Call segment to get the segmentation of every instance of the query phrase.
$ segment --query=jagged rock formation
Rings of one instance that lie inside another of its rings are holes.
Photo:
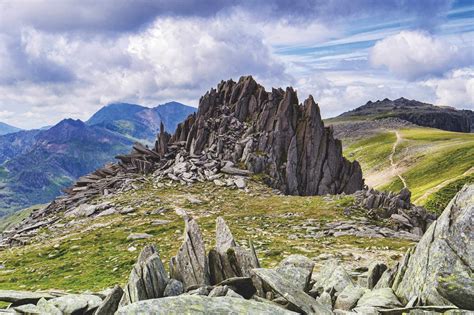
[[[220,83],[216,89],[212,89],[201,98],[198,113],[179,126],[171,141],[186,141],[185,147],[192,155],[210,151],[222,159],[244,164],[246,168],[254,173],[263,173],[269,176],[267,183],[287,194],[304,195],[351,193],[363,187],[361,168],[357,162],[351,163],[342,157],[342,149],[340,141],[334,139],[332,129],[324,127],[318,106],[311,96],[300,106],[296,93],[292,88],[283,89],[273,89],[271,93],[267,92],[250,77],[241,77],[238,83],[231,80]]]

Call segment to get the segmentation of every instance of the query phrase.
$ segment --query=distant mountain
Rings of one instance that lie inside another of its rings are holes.
[[[454,108],[446,106],[438,106],[413,100],[409,100],[404,98],[400,98],[395,100],[385,99],[381,101],[379,100],[375,102],[370,101],[364,105],[342,114],[334,119],[339,120],[345,118],[353,120],[358,118],[365,119],[376,119],[394,117],[404,120],[420,126],[436,128],[449,131],[464,132],[474,132],[474,112],[470,110],[458,110]]]
[[[21,130],[21,129],[7,124],[5,123],[0,122],[0,135],[3,135],[16,132]]]
[[[179,122],[191,114],[195,112],[195,108],[176,102],[172,102],[150,108],[134,104],[120,103],[116,103],[105,106],[92,116],[86,123],[90,125],[100,126],[112,131],[128,136],[134,139],[145,139],[149,141],[154,140],[162,122],[168,132],[173,132]]]
[[[138,105],[121,103],[108,105],[97,112],[85,123],[79,120],[66,119],[46,130],[39,130],[21,131],[0,136],[0,216],[29,205],[47,202],[60,194],[62,189],[68,186],[77,178],[94,170],[115,159],[116,155],[127,153],[135,141],[152,143],[162,121],[167,130],[174,130],[178,122],[182,121],[196,109],[176,102],[172,102],[153,108],[149,108]]]

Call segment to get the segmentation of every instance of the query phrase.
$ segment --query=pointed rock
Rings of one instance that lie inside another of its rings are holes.
[[[147,245],[141,252],[138,259],[131,272],[128,283],[125,289],[125,293],[122,298],[121,305],[132,303],[143,300],[162,297],[168,280],[168,276],[165,270],[156,248],[154,245]]]
[[[196,221],[189,217],[185,217],[185,230],[184,241],[178,251],[177,255],[170,260],[170,269],[171,277],[182,282],[185,288],[210,284],[209,273],[209,267],[208,258],[206,254],[203,238],[199,227]]]

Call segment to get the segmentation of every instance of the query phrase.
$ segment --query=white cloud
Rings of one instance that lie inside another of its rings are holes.
[[[431,79],[424,82],[425,85],[434,89],[436,96],[436,103],[440,105],[445,105],[464,108],[468,108],[474,111],[474,67],[457,69],[450,72],[442,78]]]
[[[389,36],[377,42],[371,51],[370,58],[373,65],[377,67],[384,66],[391,72],[400,77],[410,80],[433,76],[439,76],[452,69],[465,66],[473,63],[472,49],[469,45],[463,46],[456,43],[451,43],[447,40],[434,37],[426,33],[418,31],[403,31],[395,35]]]

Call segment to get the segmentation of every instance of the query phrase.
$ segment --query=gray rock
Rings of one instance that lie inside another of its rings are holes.
[[[331,295],[327,292],[323,292],[316,300],[323,305],[329,310],[332,310],[333,306],[332,303],[332,299]]]
[[[305,256],[297,254],[293,254],[283,259],[278,265],[280,267],[286,266],[290,266],[302,268],[306,269],[308,272],[312,274],[314,266],[315,265],[313,261]]]
[[[53,296],[47,293],[39,292],[18,291],[10,290],[0,290],[0,301],[12,303],[14,307],[25,304],[36,304],[41,298],[48,299],[54,298]]]
[[[111,208],[107,209],[101,212],[96,216],[98,217],[108,216],[111,215],[118,214],[118,211],[114,208]]]
[[[211,297],[225,296],[226,295],[228,290],[228,286],[224,285],[225,286],[217,286],[213,289],[211,291],[208,296]]]
[[[292,312],[271,304],[230,297],[214,297],[212,298],[204,296],[182,296],[176,297],[169,297],[138,302],[121,308],[117,311],[116,315],[153,314],[157,315],[180,314],[200,314],[204,315],[239,314],[279,315],[296,315],[297,313]]]
[[[382,308],[392,308],[401,307],[402,305],[395,294],[391,288],[382,288],[366,292],[359,300],[357,303],[357,308],[367,307]]]
[[[116,285],[113,289],[102,302],[94,314],[95,315],[105,315],[114,314],[118,307],[124,293],[124,292],[120,286]]]
[[[169,279],[169,280],[164,291],[163,296],[166,297],[177,296],[183,293],[184,292],[184,288],[182,283],[180,281],[173,279]]]
[[[331,260],[326,263],[317,274],[313,277],[316,281],[311,290],[316,291],[320,294],[325,291],[335,294],[343,291],[345,287],[349,285],[353,285],[353,282],[350,276],[343,267],[339,265],[337,261]]]
[[[97,206],[95,205],[91,205],[84,203],[85,204],[81,204],[77,207],[72,210],[65,213],[66,218],[67,217],[88,217],[95,213],[96,209],[97,211]]]
[[[166,225],[167,224],[171,222],[170,220],[153,220],[151,223],[151,225],[156,226]]]
[[[330,310],[307,294],[302,290],[295,288],[290,281],[280,276],[277,271],[268,269],[263,269],[254,269],[253,272],[269,287],[275,292],[282,296],[294,307],[305,314],[331,314]]]
[[[51,299],[47,302],[54,306],[58,309],[65,314],[70,314],[83,313],[92,311],[101,305],[102,299],[96,295],[84,294],[71,294]]]
[[[234,180],[234,182],[237,188],[242,189],[244,189],[246,187],[246,183],[244,179],[240,177]]]
[[[356,306],[359,299],[363,296],[366,291],[365,289],[359,286],[351,285],[347,285],[339,294],[336,299],[334,306],[335,309],[345,310],[349,311],[350,310]]]
[[[310,282],[312,273],[308,271],[308,269],[301,268],[299,267],[295,267],[287,265],[288,266],[279,267],[275,269],[280,275],[288,280],[292,285],[300,290],[307,292],[311,289]]]
[[[168,280],[168,276],[165,270],[156,248],[154,245],[147,245],[141,252],[136,263],[131,271],[127,285],[124,290],[124,294],[120,303],[122,305],[132,303],[143,300],[162,297]]]
[[[127,240],[136,240],[152,238],[154,236],[146,233],[132,233],[128,235]]]
[[[474,282],[472,278],[472,271],[474,267],[474,231],[473,227],[474,209],[474,184],[464,186],[448,205],[436,222],[431,225],[416,247],[415,251],[408,259],[407,267],[399,283],[394,283],[395,292],[405,304],[413,296],[419,296],[422,305],[454,305],[466,309],[474,309]]]
[[[217,285],[220,286],[225,286],[247,299],[251,298],[256,292],[256,289],[254,285],[253,281],[251,277],[233,277],[235,278],[230,278],[226,279]]]
[[[383,273],[387,270],[387,266],[383,263],[375,262],[373,262],[369,267],[367,278],[367,286],[369,289],[373,289],[381,277]]]
[[[225,296],[233,298],[243,299],[245,298],[231,289],[229,287],[225,295]]]
[[[259,262],[254,251],[246,249],[237,245],[229,228],[222,217],[218,217],[216,221],[216,246],[215,250],[211,250],[209,254],[209,262],[211,283],[215,284],[219,283],[228,278],[243,277],[250,277],[252,268],[259,268]]]
[[[204,243],[201,232],[198,225],[194,219],[185,216],[185,234],[184,241],[178,251],[177,255],[170,260],[170,271],[171,277],[182,282],[185,288],[198,285],[206,285],[210,283],[209,274],[209,265]]]

